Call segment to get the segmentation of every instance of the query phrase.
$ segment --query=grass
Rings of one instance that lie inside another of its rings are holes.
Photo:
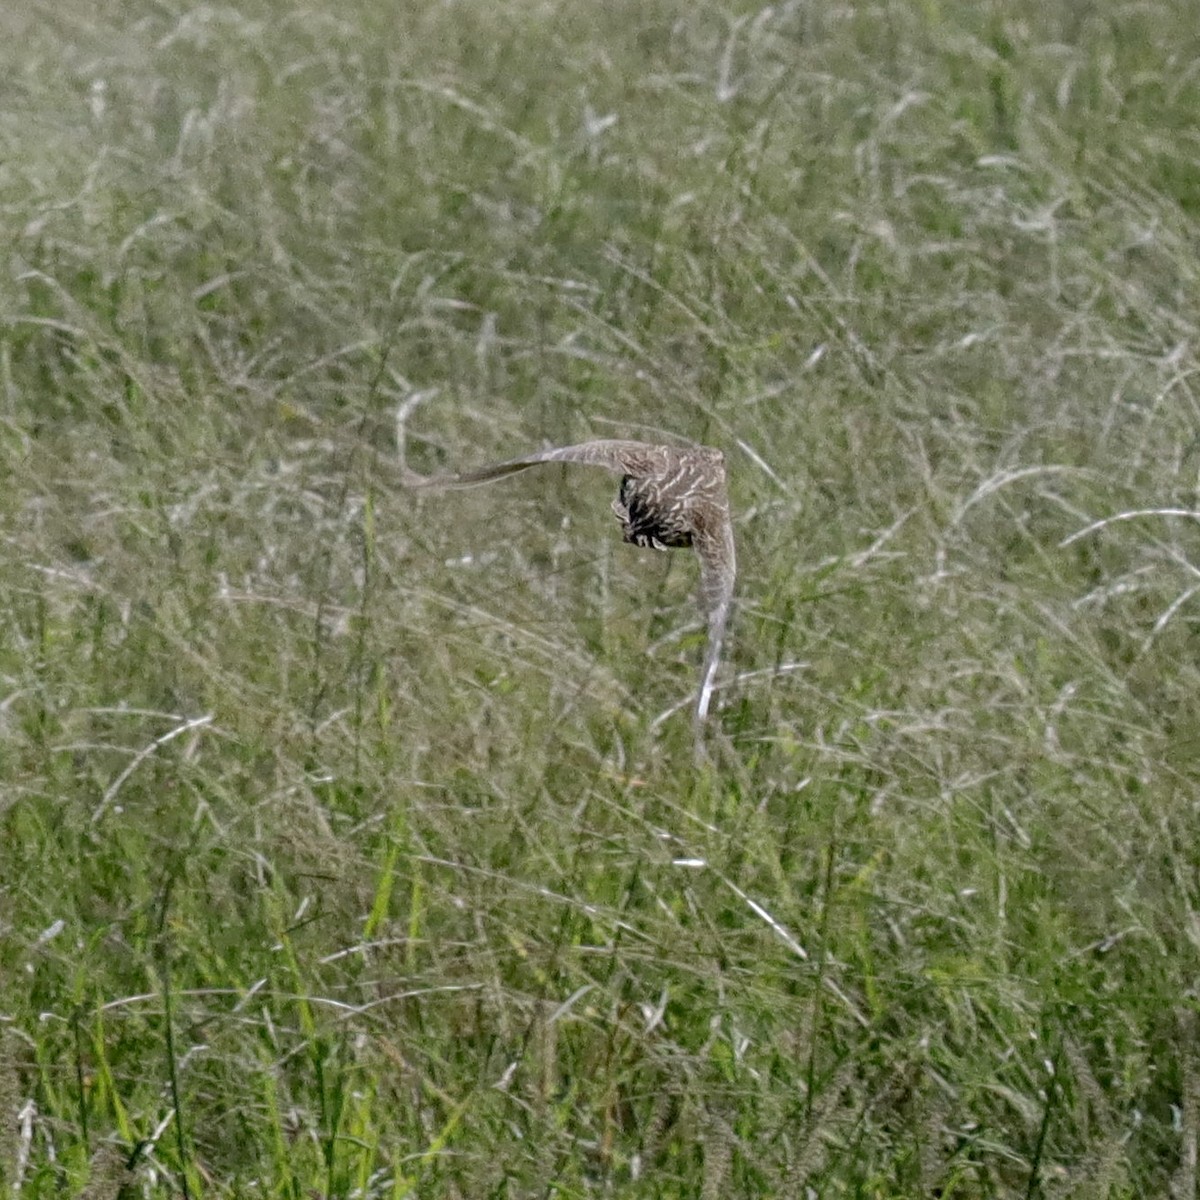
[[[0,160],[0,704],[0,1177],[12,1196],[363,1197],[1195,1197],[1200,1132],[1197,573],[1200,35],[1184,2],[944,4],[534,3],[64,4],[4,19]],[[551,469],[481,490],[415,500],[397,485],[393,414],[412,391],[436,388],[408,429],[415,467],[451,470],[586,436],[669,434],[725,447],[738,519],[740,604],[718,700],[711,762],[694,762],[687,705],[701,648],[689,556],[648,556],[618,543],[606,478]]]

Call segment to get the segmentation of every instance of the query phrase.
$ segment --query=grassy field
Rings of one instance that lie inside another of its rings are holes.
[[[721,4],[711,0],[133,3],[65,1],[0,15],[0,879],[0,1184],[12,1197],[913,1197],[1197,1197],[1200,1132],[1200,24],[1189,0]],[[398,485],[394,414],[406,397],[433,389],[409,421],[409,457],[419,471],[453,470],[589,436],[694,439],[727,451],[742,575],[706,762],[694,758],[688,710],[702,648],[693,559],[621,545],[608,475],[552,467],[475,491],[414,497]]]

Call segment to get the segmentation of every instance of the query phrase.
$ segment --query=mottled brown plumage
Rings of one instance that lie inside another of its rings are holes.
[[[403,481],[407,486],[421,488],[458,488],[484,484],[545,463],[574,463],[601,467],[622,475],[618,496],[612,503],[626,542],[659,550],[693,547],[701,563],[700,597],[707,624],[708,642],[695,711],[697,722],[706,718],[731,604],[736,574],[736,557],[722,451],[707,447],[682,448],[625,440],[604,439],[550,449],[454,475],[422,476],[409,470],[404,458],[403,423],[411,405],[404,405],[398,417],[398,437]]]

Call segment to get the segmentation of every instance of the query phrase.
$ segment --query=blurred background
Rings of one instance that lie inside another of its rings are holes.
[[[0,1064],[0,1173],[12,1196],[1088,1196],[1196,1196],[1200,1127],[1197,700],[1200,31],[1189,3],[743,3],[517,0],[201,5],[65,1],[0,15]],[[549,467],[477,491],[414,495],[398,486],[394,415],[415,391],[407,453],[418,471],[452,471],[591,436],[704,442],[726,451],[740,552],[739,605],[714,707],[711,760],[693,760],[689,711],[702,645],[692,555],[650,555],[620,544],[608,475]]]

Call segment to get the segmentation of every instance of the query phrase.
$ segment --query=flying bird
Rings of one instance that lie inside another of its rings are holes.
[[[397,413],[397,436],[402,483],[412,488],[462,488],[488,483],[545,463],[570,463],[601,467],[622,477],[612,509],[621,526],[625,542],[661,551],[693,547],[700,562],[700,601],[707,628],[707,644],[695,709],[697,727],[707,716],[732,601],[736,574],[736,557],[723,452],[706,446],[680,447],[606,438],[541,451],[458,474],[423,476],[410,470],[405,459],[404,421],[421,396],[413,396]]]

